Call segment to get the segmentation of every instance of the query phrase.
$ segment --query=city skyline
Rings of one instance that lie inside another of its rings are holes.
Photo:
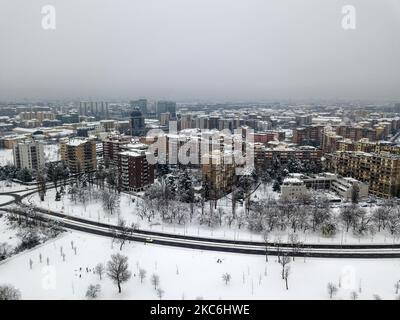
[[[344,30],[341,24],[343,17],[342,11],[345,1],[328,1],[321,5],[319,1],[311,0],[300,3],[292,0],[278,1],[206,1],[190,3],[181,0],[121,2],[119,6],[110,1],[64,2],[57,0],[51,2],[56,9],[56,30],[43,30],[41,7],[47,4],[43,1],[34,1],[24,4],[24,10],[19,10],[18,1],[4,1],[0,22],[0,38],[5,47],[0,54],[0,100],[37,99],[127,99],[145,96],[168,100],[189,101],[201,100],[212,101],[256,101],[290,99],[399,100],[400,79],[398,75],[400,48],[396,33],[400,26],[397,16],[400,6],[396,1],[353,1],[357,21],[355,30]]]

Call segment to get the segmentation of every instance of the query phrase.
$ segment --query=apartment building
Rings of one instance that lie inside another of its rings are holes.
[[[147,159],[147,152],[138,148],[136,149],[132,149],[119,153],[120,160],[119,171],[121,179],[121,184],[123,189],[129,191],[142,191],[146,187],[154,183],[154,165],[149,163]]]
[[[96,101],[81,101],[79,107],[79,115],[82,116],[92,116],[96,118],[97,119],[107,119],[109,115],[109,106],[108,102]]]
[[[93,140],[82,138],[73,138],[71,139],[67,139],[60,142],[60,147],[61,159],[66,163],[72,174],[84,172],[88,172],[96,170],[97,166],[96,147],[96,142]]]
[[[279,131],[269,130],[269,131],[253,133],[251,134],[250,135],[255,143],[259,143],[266,144],[271,141],[283,141],[285,138],[285,132],[283,131]]]
[[[368,140],[369,139],[363,139],[356,143],[355,144],[355,151],[360,151],[372,153],[377,153],[386,152],[400,155],[400,145],[392,142],[386,141],[373,142]]]
[[[370,127],[365,127],[361,125],[355,126],[350,126],[344,125],[346,126],[337,126],[335,129],[336,134],[343,137],[350,139],[354,141],[358,141],[363,138],[367,138],[371,141],[376,141],[382,139],[386,137],[384,126],[378,125],[372,128]]]
[[[119,154],[123,151],[123,147],[127,144],[131,142],[131,138],[132,137],[116,135],[118,136],[110,136],[104,140],[103,139],[102,145],[103,143],[103,160],[106,167],[111,166],[109,165],[118,166],[119,164],[120,159]]]
[[[22,169],[26,168],[27,169],[36,171],[44,167],[45,163],[44,156],[44,147],[42,143],[38,141],[32,141],[19,142],[15,144],[13,148],[13,152],[14,164],[17,168]]]
[[[205,179],[208,183],[209,187],[209,197],[212,199],[218,199],[227,193],[231,192],[235,179],[235,167],[234,162],[232,158],[232,154],[218,150],[215,150],[211,152],[203,155],[202,160],[201,168],[202,174]]]
[[[293,199],[300,198],[305,195],[307,194],[307,188],[303,181],[297,178],[285,178],[281,187],[281,197],[285,199]]]
[[[351,177],[369,183],[369,192],[377,196],[387,198],[400,196],[400,155],[391,154],[387,152],[375,153],[370,153],[359,151],[338,151],[338,152],[331,154],[327,157],[327,162],[329,170],[341,175]]]
[[[266,165],[271,167],[274,161],[278,161],[282,164],[284,164],[291,160],[296,160],[312,162],[318,165],[322,164],[321,163],[322,152],[320,149],[310,146],[292,147],[285,145],[279,145],[275,148],[271,148],[267,147],[260,143],[254,143],[255,166],[260,168]]]
[[[299,145],[312,145],[317,146],[321,145],[324,127],[325,126],[319,125],[312,125],[310,126],[297,128],[293,129],[293,135],[292,142]]]
[[[351,200],[353,189],[356,185],[358,189],[359,198],[364,198],[368,196],[369,184],[350,177],[344,177],[330,173],[324,173],[313,175],[291,174],[289,178],[284,179],[281,189],[281,196],[284,198],[298,198],[305,195],[308,189],[321,190],[328,190],[332,191],[345,200]]]

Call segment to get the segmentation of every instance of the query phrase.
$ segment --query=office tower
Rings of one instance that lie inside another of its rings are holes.
[[[176,118],[176,102],[168,101],[158,101],[156,107],[156,113],[158,118],[162,113],[164,113],[169,112],[171,116],[172,120]]]
[[[107,119],[109,115],[109,107],[107,102],[80,102],[79,111],[79,115],[84,116],[92,116],[96,118],[97,119]]]
[[[140,100],[136,100],[130,101],[131,108],[134,109],[138,108],[142,113],[145,116],[148,112],[147,106],[148,104],[147,99],[138,99]]]
[[[131,135],[134,136],[141,136],[145,135],[146,132],[145,127],[145,119],[142,113],[139,109],[135,109],[131,114]]]

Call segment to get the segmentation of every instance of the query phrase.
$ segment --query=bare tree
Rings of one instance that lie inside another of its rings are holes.
[[[103,191],[102,194],[102,200],[103,208],[112,215],[119,205],[119,199],[120,201],[119,195],[113,192],[105,191]]]
[[[263,237],[265,245],[265,254],[266,262],[268,262],[268,250],[269,232],[266,230],[264,230],[263,235]]]
[[[331,300],[336,294],[338,290],[336,286],[332,283],[328,283],[327,287],[328,291],[328,293]]]
[[[281,274],[283,280],[285,276],[285,268],[290,262],[290,257],[287,255],[282,255],[282,257],[280,259],[279,263],[280,263],[282,267],[282,271]]]
[[[222,207],[218,207],[216,212],[217,218],[218,216],[219,225],[222,226],[223,218],[223,217],[225,213],[224,209]]]
[[[397,206],[392,209],[394,210],[390,210],[387,221],[387,223],[386,223],[391,234],[394,237],[400,234],[400,206]]]
[[[19,290],[10,285],[1,285],[0,288],[0,301],[3,300],[20,300],[21,296],[21,294]]]
[[[226,273],[222,275],[222,278],[226,285],[230,282],[231,278],[231,275],[228,273]]]
[[[373,216],[374,222],[377,224],[378,230],[379,233],[381,231],[381,229],[385,229],[387,221],[389,217],[392,207],[388,205],[385,204],[381,206],[376,208],[373,212]]]
[[[188,215],[187,205],[180,203],[176,203],[178,204],[174,205],[173,209],[172,209],[175,221],[179,224],[182,224],[186,222],[188,218],[189,214]]]
[[[157,291],[157,295],[159,298],[161,300],[164,294],[164,290],[163,290],[160,288],[158,288]]]
[[[113,241],[114,241],[120,244],[120,251],[122,251],[123,246],[128,239],[129,241],[129,237],[131,233],[133,230],[128,226],[127,225],[125,220],[121,218],[120,218],[117,225],[118,229],[114,230],[114,237]]]
[[[358,299],[358,295],[356,291],[352,291],[350,294],[351,301],[352,300],[357,300]]]
[[[230,229],[232,226],[232,225],[236,218],[231,214],[233,213],[229,213],[225,215],[224,219],[226,222],[226,223],[229,227]]]
[[[95,267],[95,271],[99,276],[100,280],[102,280],[102,275],[103,275],[105,271],[105,267],[103,263],[98,263]]]
[[[107,264],[107,274],[110,279],[115,283],[116,283],[118,287],[119,293],[121,293],[121,284],[129,280],[131,276],[131,272],[128,269],[128,257],[118,253],[112,255],[110,260]]]
[[[312,200],[310,204],[310,208],[312,229],[315,233],[317,227],[321,226],[325,222],[329,219],[331,214],[330,210],[329,201],[326,197],[321,197],[316,194],[312,195]]]
[[[97,298],[98,295],[101,290],[101,286],[99,284],[95,285],[91,284],[88,288],[86,293],[86,297],[89,299],[93,299]]]
[[[400,285],[400,281],[397,281],[394,286],[395,290],[395,294],[398,294],[399,293]]]
[[[341,207],[339,216],[345,225],[346,229],[346,232],[348,232],[350,227],[355,224],[355,215],[353,209],[352,211],[352,206],[344,206],[342,207]]]
[[[143,269],[139,269],[139,277],[142,284],[143,282],[144,278],[145,279],[147,271]]]
[[[153,274],[151,278],[151,282],[154,287],[155,290],[157,290],[157,288],[160,282],[159,276],[157,274]]]
[[[299,241],[299,236],[296,234],[292,233],[289,237],[292,248],[292,250],[293,256],[292,254],[293,261],[295,261],[295,257],[300,251],[302,244],[303,243]]]
[[[288,290],[288,280],[290,273],[290,267],[289,265],[285,268],[284,273],[284,278],[286,286],[286,290]]]

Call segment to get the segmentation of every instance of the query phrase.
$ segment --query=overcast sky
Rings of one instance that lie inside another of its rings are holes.
[[[183,100],[265,100],[287,98],[400,99],[400,0],[134,0],[0,0],[0,100],[29,98],[70,99],[127,99],[141,97]],[[56,31],[44,31],[41,25],[41,6],[51,3],[56,9]],[[342,15],[341,10],[344,4],[353,4],[357,10],[357,29],[345,31],[341,26]]]

